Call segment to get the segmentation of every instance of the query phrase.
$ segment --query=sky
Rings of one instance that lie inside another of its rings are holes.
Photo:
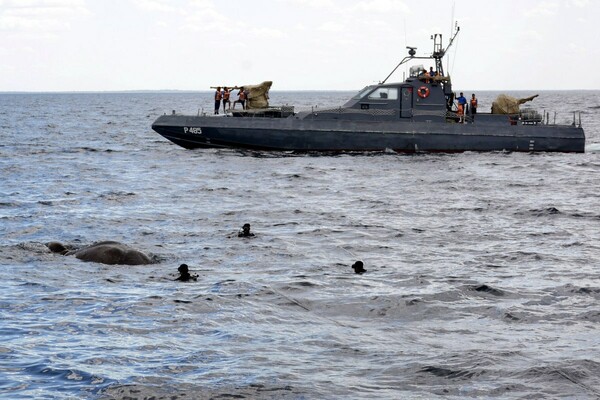
[[[455,23],[460,26],[460,32],[444,63],[456,90],[547,90],[600,89],[600,74],[593,70],[600,62],[599,28],[600,0],[438,0],[416,1],[390,0],[69,0],[0,0],[0,91],[116,91],[139,90],[210,90],[210,86],[254,84],[267,80],[273,81],[272,90],[356,90],[384,79],[406,54],[406,46],[417,47],[417,55],[430,55],[433,49],[432,34],[442,33],[445,46]],[[407,68],[400,68],[388,81],[402,81]],[[422,60],[408,65],[423,64],[428,69],[432,62]]]

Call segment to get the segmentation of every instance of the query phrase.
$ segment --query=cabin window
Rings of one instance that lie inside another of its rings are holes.
[[[398,89],[396,88],[385,88],[381,87],[372,92],[368,97],[369,99],[374,100],[397,100],[398,98]]]
[[[353,98],[358,99],[360,99],[366,95],[366,94],[372,90],[373,90],[373,86],[368,86],[364,88]]]

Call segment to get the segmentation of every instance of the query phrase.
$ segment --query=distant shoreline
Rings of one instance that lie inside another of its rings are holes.
[[[206,93],[212,93],[214,90],[126,90],[122,91],[0,91],[0,94],[163,94],[161,93],[170,94],[183,94]],[[310,89],[306,90],[302,89],[293,89],[291,90],[270,90],[271,93],[284,92],[301,92],[308,93],[313,92],[317,93],[328,92],[338,92],[342,93],[347,92],[355,92],[360,89],[338,90],[314,90]]]
[[[114,91],[0,91],[0,95],[29,94],[185,94],[210,93],[214,90],[124,90],[122,91],[116,90]],[[575,91],[584,92],[589,92],[600,91],[600,89],[546,89],[542,90],[530,89],[505,89],[501,90],[495,89],[477,89],[461,88],[460,91],[465,92],[491,92],[506,93],[537,92],[541,93],[548,92],[571,92]],[[274,90],[270,90],[271,93],[278,93],[283,92],[288,93],[293,92],[312,93],[335,92],[343,93],[346,92],[357,92],[360,88],[356,89],[349,89],[345,90],[337,89],[294,89],[284,90],[280,89]]]

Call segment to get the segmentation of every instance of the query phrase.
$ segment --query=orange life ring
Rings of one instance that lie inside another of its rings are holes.
[[[425,86],[421,86],[418,90],[417,92],[420,98],[426,98],[429,96],[430,92],[429,88]]]

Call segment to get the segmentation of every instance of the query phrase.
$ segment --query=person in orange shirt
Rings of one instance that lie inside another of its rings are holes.
[[[465,108],[467,103],[467,101],[462,92],[460,92],[460,96],[458,97],[457,98],[457,113],[459,116],[459,121],[460,123],[464,123]]]
[[[229,87],[224,87],[223,96],[223,110],[225,114],[226,109],[226,105],[228,105],[228,109],[231,109],[230,94],[230,90],[227,88]]]
[[[470,115],[473,122],[474,122],[475,116],[477,112],[478,102],[477,97],[476,99],[475,94],[472,94],[472,98],[470,100]]]

